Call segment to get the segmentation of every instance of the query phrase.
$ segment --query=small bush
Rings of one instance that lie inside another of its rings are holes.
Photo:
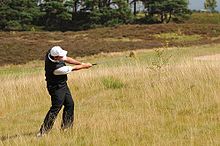
[[[106,77],[102,79],[102,82],[105,87],[105,88],[110,89],[119,89],[124,87],[124,82],[123,84],[121,80],[120,82],[120,80],[115,78],[111,76],[110,77]]]

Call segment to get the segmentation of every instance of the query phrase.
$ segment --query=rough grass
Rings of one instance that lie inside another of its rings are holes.
[[[218,13],[193,13],[191,18],[190,19],[187,23],[203,24],[220,24],[220,14]]]
[[[181,34],[175,33],[163,33],[154,35],[153,36],[160,39],[164,39],[168,41],[172,40],[174,42],[190,42],[197,41],[201,39],[200,35],[194,35],[196,34],[192,35],[187,35],[183,34],[179,33]]]
[[[206,46],[183,48],[162,48],[163,51],[135,51],[136,59],[127,57],[128,52],[122,53],[102,54],[91,57],[80,58],[81,60],[94,61],[104,61],[99,65],[88,70],[70,73],[68,82],[75,101],[75,119],[74,128],[65,133],[60,132],[61,113],[56,121],[53,129],[49,135],[40,139],[36,138],[35,134],[38,130],[43,119],[50,105],[50,100],[45,87],[43,63],[31,63],[24,66],[26,71],[22,70],[22,66],[7,66],[0,69],[5,70],[14,69],[17,74],[11,73],[0,75],[0,104],[1,108],[0,115],[0,127],[1,145],[109,145],[215,145],[219,145],[220,130],[220,103],[219,94],[220,86],[219,67],[220,63],[215,61],[194,61],[193,57],[202,55],[220,53],[219,45],[206,45]],[[157,60],[162,61],[165,57],[172,55],[168,62],[159,68],[153,62]],[[31,70],[36,66],[40,68],[35,71]],[[160,56],[158,52],[163,52]]]

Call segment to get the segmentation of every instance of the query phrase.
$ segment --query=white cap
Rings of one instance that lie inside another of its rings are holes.
[[[54,46],[50,51],[51,56],[61,56],[66,57],[67,53],[68,52],[64,50],[59,46]]]

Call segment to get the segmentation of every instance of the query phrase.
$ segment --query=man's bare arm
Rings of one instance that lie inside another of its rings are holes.
[[[72,69],[72,71],[80,70],[83,69],[87,69],[93,66],[92,65],[91,63],[82,63],[84,64],[74,66]]]
[[[67,63],[77,65],[81,65],[82,63],[70,57],[66,57],[64,61]]]

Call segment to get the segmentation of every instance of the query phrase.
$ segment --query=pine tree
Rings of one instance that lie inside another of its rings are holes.
[[[190,15],[190,12],[188,8],[188,0],[165,0],[167,1],[161,0],[145,0],[146,7],[148,8],[147,16],[151,18],[152,19],[157,19],[158,14],[160,16],[159,19],[161,23],[169,23],[171,19],[178,21],[180,21],[185,18],[186,18],[189,13]]]
[[[1,3],[0,8],[0,29],[7,30],[23,30],[27,29],[27,26],[36,22],[40,16],[41,14],[39,7],[38,8],[36,0],[1,0],[0,3]]]
[[[66,26],[64,24],[72,19],[72,15],[70,9],[72,6],[72,2],[74,1],[57,0],[45,0],[45,2],[40,5],[42,13],[43,12],[45,12],[45,15],[43,17],[45,21],[46,30],[47,29],[64,29],[62,28]]]
[[[207,9],[211,11],[211,12],[215,12],[215,8],[217,7],[217,1],[215,0],[205,0],[204,5],[205,9]]]

